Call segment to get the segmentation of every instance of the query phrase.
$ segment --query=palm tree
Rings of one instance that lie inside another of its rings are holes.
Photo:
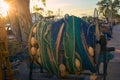
[[[114,18],[114,14],[118,13],[118,11],[120,8],[119,4],[120,6],[120,0],[112,0],[114,1],[110,0],[102,0],[97,3],[97,4],[99,8],[99,13],[101,14],[102,12],[102,15],[106,18],[108,18],[112,13],[112,15]]]
[[[8,13],[11,25],[13,25],[11,27],[14,34],[17,40],[21,43],[23,43],[24,42],[26,46],[28,39],[29,30],[31,23],[32,25],[32,20],[29,7],[30,6],[29,3],[30,5],[30,0],[3,0],[7,2],[5,3],[8,3],[10,7]],[[45,6],[45,4],[46,0],[41,0]]]

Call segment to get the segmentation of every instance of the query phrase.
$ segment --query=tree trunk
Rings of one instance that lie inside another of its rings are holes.
[[[29,31],[30,26],[32,22],[32,21],[30,13],[29,6],[30,0],[7,0],[5,1],[9,4],[10,8],[8,12],[10,20],[12,30],[17,40],[21,43],[25,43],[25,46],[27,44]]]

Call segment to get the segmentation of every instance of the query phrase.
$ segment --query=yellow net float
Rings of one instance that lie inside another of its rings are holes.
[[[32,37],[30,42],[32,46],[36,45],[37,43],[37,39],[36,41],[35,37]]]
[[[68,74],[66,70],[66,68],[64,64],[60,64],[59,66],[60,76],[63,77],[67,76]]]
[[[39,49],[38,47],[37,52],[36,54],[39,58],[41,54],[40,48]]]
[[[41,57],[38,57],[37,60],[38,64],[42,64]]]
[[[89,55],[93,57],[94,55],[94,49],[90,46],[89,45],[88,52],[89,50]]]
[[[30,51],[31,55],[33,55],[34,56],[37,52],[37,48],[33,47],[31,47],[31,53]]]
[[[76,68],[80,71],[81,65],[80,61],[76,58],[75,61]]]
[[[97,80],[97,76],[94,72],[91,76],[90,74],[90,80]]]
[[[36,34],[37,27],[35,26],[32,31],[34,35],[35,34]]]
[[[41,55],[40,47],[39,49],[38,47],[36,54],[37,58],[36,56],[37,62],[38,64],[42,64]]]

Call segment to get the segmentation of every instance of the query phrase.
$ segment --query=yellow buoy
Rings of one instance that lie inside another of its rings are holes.
[[[37,27],[34,27],[32,31],[34,35],[35,34],[36,34]]]
[[[80,61],[76,58],[75,60],[75,64],[78,70],[80,70],[81,65]]]
[[[31,41],[31,45],[34,46],[37,42],[38,41],[34,38],[36,37],[32,37],[30,43]]]
[[[40,57],[40,53],[41,55],[40,50],[38,47],[36,55],[39,57]]]
[[[60,64],[59,68],[60,72],[65,72],[66,70],[66,68],[64,64]]]
[[[64,77],[68,75],[67,71],[66,73],[66,68],[64,64],[60,64],[59,67],[59,69],[61,77]]]
[[[38,62],[38,64],[42,64],[41,58],[39,56],[37,60]]]
[[[94,55],[94,50],[90,45],[89,49],[88,47],[89,55],[93,57]]]
[[[90,80],[96,80],[97,79],[97,75],[95,73],[91,75],[90,76]]]
[[[31,50],[31,55],[35,55],[37,51],[38,50],[34,47],[32,47]]]

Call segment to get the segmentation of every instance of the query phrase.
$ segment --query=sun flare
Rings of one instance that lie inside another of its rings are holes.
[[[8,15],[8,13],[7,12],[9,8],[8,4],[3,1],[5,0],[0,0],[0,15],[4,17]]]

